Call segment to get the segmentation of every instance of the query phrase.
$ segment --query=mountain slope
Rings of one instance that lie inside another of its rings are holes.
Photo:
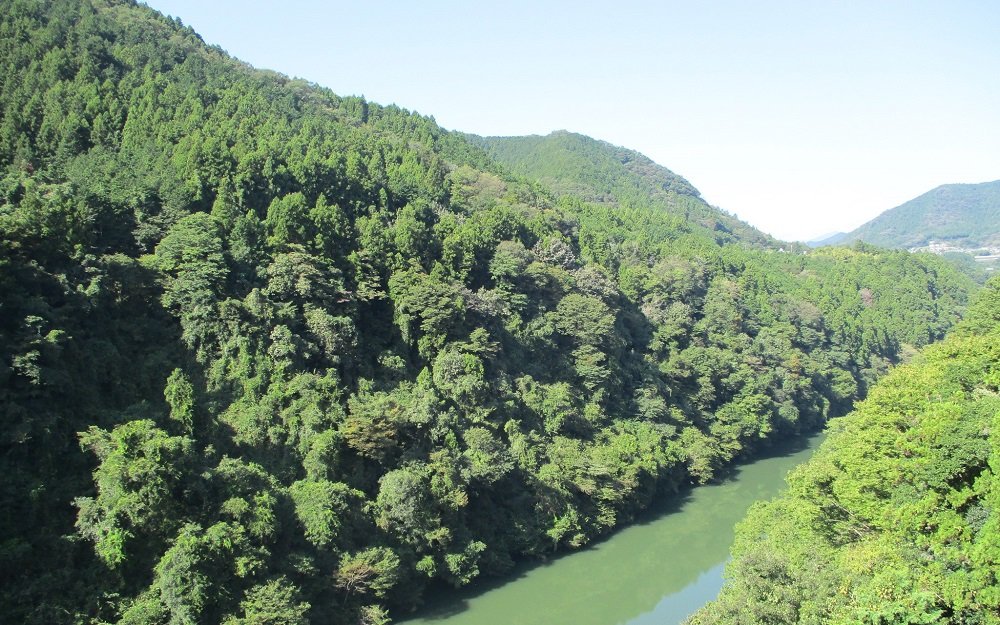
[[[855,412],[836,420],[818,453],[788,477],[788,491],[767,504],[755,506],[740,525],[721,596],[687,621],[691,625],[741,625],[747,623],[890,623],[993,624],[1000,622],[1000,330],[1000,279],[994,279],[979,295],[966,320],[942,343],[928,348],[912,364],[898,368],[880,382]]]
[[[859,240],[882,247],[895,248],[910,248],[927,246],[932,241],[947,243],[953,247],[969,250],[1000,247],[1000,181],[978,184],[953,184],[943,185],[884,213],[850,233],[837,243],[848,243]]]
[[[516,173],[540,181],[560,195],[573,195],[586,201],[626,206],[641,205],[650,206],[698,225],[710,232],[721,242],[742,242],[762,247],[779,247],[781,243],[731,215],[709,205],[701,199],[700,194],[687,180],[638,152],[575,133],[557,131],[545,136],[501,137],[481,137],[468,135],[472,142],[485,148],[490,155]]]
[[[836,232],[827,234],[806,242],[806,245],[813,248],[818,247],[822,247],[828,245],[835,245],[844,239],[847,235],[847,233],[841,232]]]
[[[539,182],[509,174],[480,147],[425,118],[246,66],[150,8],[123,0],[12,0],[0,12],[0,476],[0,615],[17,623],[386,623],[388,610],[410,610],[429,584],[459,585],[510,569],[514,560],[581,546],[631,519],[656,496],[668,496],[683,482],[702,482],[773,439],[814,428],[843,411],[910,348],[938,339],[958,318],[974,285],[936,257],[887,251],[829,249],[806,255],[722,243],[735,235],[685,219],[642,197],[609,204],[556,195]]]

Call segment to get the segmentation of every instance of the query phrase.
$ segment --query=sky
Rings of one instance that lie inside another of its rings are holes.
[[[546,1],[473,2],[448,0],[340,2],[309,1],[150,0],[149,5],[192,26],[208,42],[251,64],[309,80],[342,95],[360,95],[379,104],[393,104],[431,116],[444,128],[485,135],[545,134],[562,128],[637,150],[691,181],[707,201],[784,240],[807,240],[836,231],[846,231],[941,184],[1000,180],[1000,2],[990,0],[838,2],[810,1]]]

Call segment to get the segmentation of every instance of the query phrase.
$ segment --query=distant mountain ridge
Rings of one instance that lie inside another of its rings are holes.
[[[560,195],[571,195],[590,202],[627,206],[636,205],[653,205],[694,224],[715,232],[722,238],[730,238],[752,245],[773,248],[783,246],[782,242],[704,201],[696,188],[684,178],[639,152],[566,130],[559,130],[544,136],[485,137],[474,135],[466,135],[470,142],[485,149],[491,157],[518,175],[537,180]]]
[[[826,234],[820,236],[805,242],[809,247],[820,247],[828,245],[835,245],[844,239],[848,234],[844,232],[835,232]]]
[[[930,246],[934,242],[956,249],[969,250],[1000,247],[1000,180],[976,184],[946,184],[885,212],[837,241],[825,240],[822,244],[851,243],[858,240],[883,247],[912,249]]]

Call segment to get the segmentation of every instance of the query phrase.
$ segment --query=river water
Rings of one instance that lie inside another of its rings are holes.
[[[640,517],[636,523],[583,550],[556,557],[544,563],[524,563],[502,579],[479,582],[470,587],[428,599],[428,604],[411,619],[397,618],[396,625],[676,625],[717,594],[723,583],[723,571],[734,536],[734,525],[744,517],[752,502],[772,498],[783,486],[786,473],[809,457],[822,438],[822,434],[778,445],[758,460],[739,466],[725,480],[685,491]]]

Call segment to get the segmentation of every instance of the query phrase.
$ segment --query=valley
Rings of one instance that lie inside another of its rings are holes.
[[[684,618],[714,594],[734,535],[730,582],[692,623],[738,622],[744,603],[770,622],[923,618],[967,623],[997,607],[996,364],[996,282],[955,259],[868,244],[814,249],[777,239],[707,202],[687,179],[634,150],[568,131],[518,137],[486,137],[443,128],[430,116],[348,95],[237,60],[181,22],[131,0],[10,0],[0,10],[0,481],[0,616],[3,622],[146,625],[382,625],[412,618],[460,622],[547,622],[638,623]],[[799,468],[776,504],[752,503],[773,496],[827,426],[832,432],[814,462]],[[575,602],[560,587],[598,603]]]

